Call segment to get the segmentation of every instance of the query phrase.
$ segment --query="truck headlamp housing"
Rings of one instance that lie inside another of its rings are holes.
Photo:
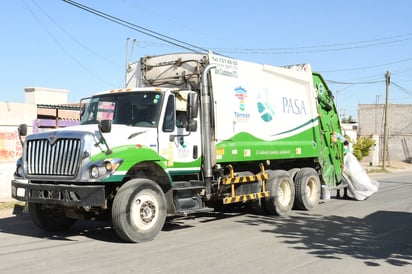
[[[107,178],[109,176],[114,172],[115,172],[120,165],[123,161],[122,159],[109,159],[111,160],[107,160],[95,162],[91,165],[89,167],[89,177],[94,180]]]
[[[22,158],[19,158],[16,163],[16,167],[14,175],[14,177],[19,178],[24,178],[24,174],[23,163]]]
[[[15,175],[16,177],[20,177],[23,178],[24,176],[24,171],[22,166],[21,165],[17,165]]]

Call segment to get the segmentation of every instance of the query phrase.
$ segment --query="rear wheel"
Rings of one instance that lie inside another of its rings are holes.
[[[49,232],[58,231],[62,231],[67,229],[71,227],[76,221],[76,219],[67,218],[62,207],[52,207],[47,205],[35,203],[29,203],[28,206],[30,216],[34,224],[35,224],[42,229]]]
[[[293,206],[295,193],[295,189],[294,184],[288,172],[283,170],[277,170],[275,171],[267,171],[269,177],[266,183],[266,189],[269,193],[269,197],[264,199],[264,207],[265,211],[269,214],[275,215],[284,216],[288,215],[291,210]]]
[[[317,173],[314,169],[310,168],[303,168],[297,172],[295,176],[295,185],[296,189],[295,205],[294,203],[295,208],[303,210],[311,210],[315,208],[318,204],[320,199],[321,185],[319,177]]]
[[[288,172],[292,180],[294,180],[294,178],[296,174],[300,169],[301,168],[293,168],[289,170],[288,171]]]
[[[124,240],[130,242],[141,242],[151,240],[157,235],[164,225],[166,217],[166,201],[165,196],[161,188],[152,180],[141,178],[133,179],[123,185],[115,197],[112,209],[112,218],[113,226],[118,235]]]

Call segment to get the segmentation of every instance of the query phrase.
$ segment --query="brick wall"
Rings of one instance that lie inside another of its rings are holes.
[[[412,157],[412,104],[389,104],[387,113],[388,115],[387,119],[388,139],[388,160],[399,160],[404,161]],[[380,159],[382,159],[384,128],[384,104],[362,104],[358,106],[358,136],[367,136],[375,134],[380,136],[380,153],[379,151]]]

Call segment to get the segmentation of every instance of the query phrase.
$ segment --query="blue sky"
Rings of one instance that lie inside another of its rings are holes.
[[[237,1],[233,0],[217,1],[117,0],[76,0],[79,3],[143,27],[188,43],[239,59],[278,66],[305,63],[310,63],[314,71],[320,72],[327,81],[336,98],[341,115],[357,117],[358,104],[385,103],[385,71],[391,71],[391,83],[388,102],[398,104],[412,104],[412,2],[407,0],[382,1],[370,0],[323,1],[317,0],[306,1],[302,0],[279,1],[273,0]],[[146,55],[180,52],[185,50],[109,21],[59,0],[2,0],[0,4],[0,59],[2,64],[0,101],[24,102],[24,87],[41,87],[69,89],[69,102],[77,102],[82,98],[99,91],[123,87],[124,83],[126,60],[135,61]]]

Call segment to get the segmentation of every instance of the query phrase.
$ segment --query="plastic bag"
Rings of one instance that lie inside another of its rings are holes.
[[[359,200],[364,200],[370,196],[374,193],[378,191],[379,182],[372,180],[367,174],[363,167],[352,153],[347,153],[344,157],[344,168],[343,175],[344,179],[348,185],[348,190],[352,195],[354,199]]]

